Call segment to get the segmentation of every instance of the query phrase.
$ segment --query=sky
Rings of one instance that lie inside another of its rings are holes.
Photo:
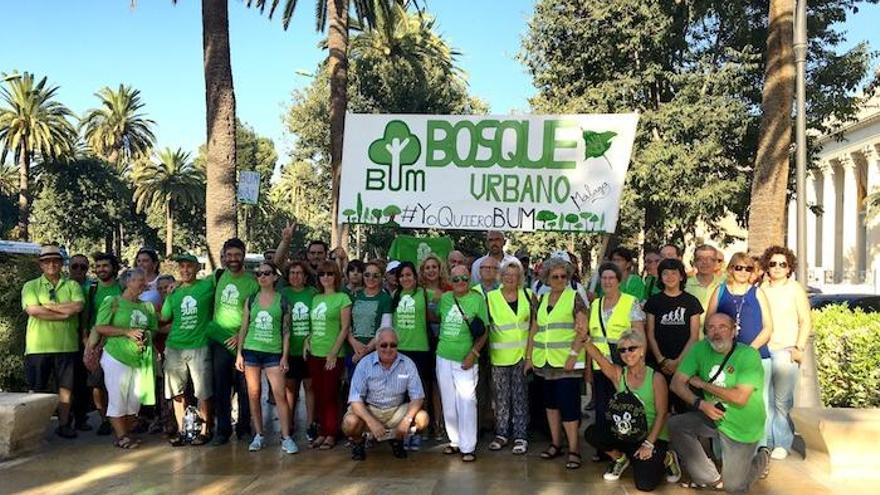
[[[49,78],[50,83],[60,86],[57,98],[79,115],[98,104],[94,93],[103,86],[131,85],[140,90],[148,116],[157,122],[157,145],[194,152],[205,140],[205,109],[200,11],[200,0],[179,0],[176,6],[169,0],[139,0],[133,10],[129,0],[0,0],[4,20],[0,36],[0,72],[27,71]],[[274,140],[282,162],[294,138],[284,132],[282,116],[294,90],[309,85],[308,75],[327,54],[317,47],[322,36],[314,31],[314,2],[300,2],[288,31],[283,31],[278,17],[271,21],[239,0],[229,0],[231,57],[238,117],[261,134]],[[535,93],[528,73],[516,58],[535,0],[428,0],[429,11],[437,18],[438,30],[453,47],[463,53],[457,64],[467,72],[471,93],[487,101],[493,114],[528,110],[528,98]],[[879,5],[866,5],[844,25],[849,46],[865,39],[875,50],[880,48]]]

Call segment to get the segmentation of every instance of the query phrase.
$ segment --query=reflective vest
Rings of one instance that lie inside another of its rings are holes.
[[[518,292],[517,312],[515,314],[505,299],[501,289],[496,289],[489,292],[487,296],[488,307],[491,321],[489,336],[489,353],[491,364],[497,366],[511,366],[520,362],[524,357],[528,339],[531,311],[530,298],[526,295],[527,290],[521,289]]]
[[[578,297],[576,291],[567,287],[561,294],[552,310],[548,314],[547,307],[550,294],[545,295],[540,302],[536,317],[537,329],[534,339],[532,362],[535,367],[541,367],[548,363],[554,368],[563,368],[576,338],[574,315],[575,298]],[[581,369],[585,368],[585,354],[582,350],[577,359],[575,369]]]
[[[592,343],[598,348],[603,355],[613,360],[609,344],[616,345],[621,335],[632,327],[630,315],[633,306],[636,302],[636,298],[628,294],[621,293],[620,298],[613,309],[609,319],[605,324],[605,335],[603,335],[600,319],[600,306],[604,300],[604,296],[594,300],[591,306],[589,329]],[[599,369],[598,363],[593,362],[593,369]]]

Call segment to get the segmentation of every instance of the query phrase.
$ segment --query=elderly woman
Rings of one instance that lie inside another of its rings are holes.
[[[645,331],[645,316],[636,297],[622,292],[620,286],[624,276],[618,265],[612,262],[607,262],[600,265],[598,272],[603,295],[593,301],[591,305],[589,323],[589,332],[591,340],[604,356],[617,364],[623,364],[616,350],[618,341],[625,331],[632,329],[644,335]],[[595,397],[596,426],[600,432],[608,428],[606,417],[607,406],[615,390],[614,384],[602,373],[598,373],[599,368],[598,363],[593,362],[593,389]],[[600,460],[601,455],[597,454],[596,460]]]
[[[797,266],[796,257],[791,250],[781,246],[771,246],[763,254],[762,263],[769,277],[761,286],[768,302],[773,324],[773,331],[768,345],[771,356],[772,371],[769,394],[771,407],[768,408],[768,422],[770,426],[770,436],[768,440],[768,447],[772,448],[771,457],[775,459],[785,459],[791,448],[793,437],[789,414],[793,405],[794,393],[805,349],[812,330],[810,307],[807,295],[801,284],[790,278]]]
[[[489,330],[489,356],[491,368],[496,426],[496,437],[489,446],[489,450],[501,450],[513,439],[512,454],[523,455],[528,449],[527,432],[529,418],[527,384],[524,371],[529,332],[534,314],[531,291],[523,288],[524,280],[523,266],[516,258],[502,262],[501,268],[502,287],[489,292],[486,296],[491,324]]]
[[[325,450],[333,448],[339,432],[340,405],[339,400],[339,385],[344,366],[338,358],[344,355],[344,345],[351,328],[351,300],[348,295],[340,290],[342,286],[342,277],[338,265],[332,261],[320,262],[318,273],[320,292],[313,297],[310,315],[310,335],[305,348],[307,355],[308,371],[313,383],[319,428],[318,435],[311,444],[311,448],[318,448]]]
[[[140,443],[129,436],[136,422],[136,417],[142,405],[155,405],[155,385],[153,367],[154,359],[152,339],[159,327],[153,303],[140,301],[140,297],[146,287],[145,273],[140,267],[125,271],[120,278],[120,284],[124,289],[121,296],[106,297],[99,307],[95,324],[96,332],[107,338],[101,360],[108,396],[107,416],[110,420],[116,438],[114,445],[125,450],[138,447]]]
[[[647,429],[638,436],[627,430],[633,426],[624,420],[614,426],[606,422],[604,430],[591,425],[585,432],[585,440],[599,451],[605,452],[613,460],[603,476],[606,481],[616,481],[630,464],[632,463],[636,489],[650,492],[660,484],[664,477],[664,461],[668,447],[668,434],[666,430],[666,423],[668,412],[668,385],[662,375],[646,365],[645,360],[648,351],[644,334],[633,330],[625,330],[618,340],[617,352],[623,362],[622,366],[613,363],[591,342],[587,342],[586,350],[603,374],[614,384],[617,392],[631,392],[637,398],[645,417]],[[614,432],[633,435],[633,440],[621,440]],[[631,417],[641,416],[632,413]]]
[[[578,430],[581,415],[580,404],[580,395],[585,359],[582,345],[587,334],[587,311],[585,303],[569,283],[575,268],[570,263],[560,258],[552,257],[543,263],[541,275],[542,282],[550,287],[550,291],[541,297],[531,327],[525,358],[525,370],[533,369],[537,376],[543,379],[543,400],[551,436],[551,445],[539,455],[546,460],[562,456],[561,439],[563,428],[567,439],[568,449],[566,468],[576,469],[582,466]]]
[[[470,278],[468,269],[462,265],[452,269],[451,277],[453,290],[444,294],[440,299],[439,308],[441,322],[436,361],[436,375],[440,390],[446,429],[450,442],[443,453],[450,454],[460,453],[463,462],[472,462],[476,460],[475,453],[477,438],[477,409],[476,392],[480,352],[488,337],[485,332],[476,336],[471,333],[476,320],[482,320],[485,329],[488,318],[484,297],[470,289]]]
[[[706,319],[717,312],[725,313],[733,319],[736,340],[759,351],[764,371],[764,382],[763,393],[766,415],[770,417],[771,403],[769,399],[769,393],[772,370],[772,364],[770,352],[767,346],[773,334],[773,322],[770,311],[770,306],[763,289],[753,283],[753,276],[758,267],[753,258],[742,252],[737,252],[731,258],[727,268],[728,277],[713,293],[707,306]],[[771,434],[771,425],[768,420],[765,424],[765,434],[759,445],[766,448]]]

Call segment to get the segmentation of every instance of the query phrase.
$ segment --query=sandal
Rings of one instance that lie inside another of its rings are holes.
[[[310,444],[310,448],[314,448],[312,449],[318,448],[322,446],[326,438],[326,437],[322,436],[318,436],[314,438],[314,439]]]
[[[723,480],[719,478],[718,480],[712,483],[706,484],[699,484],[693,481],[680,483],[681,487],[695,490],[699,490],[724,491]]]
[[[191,441],[191,445],[196,446],[204,445],[213,439],[211,434],[204,434],[200,433]]]
[[[568,459],[565,465],[565,468],[570,470],[579,469],[582,464],[582,459],[581,454],[574,452],[568,452]]]
[[[318,448],[320,450],[329,450],[334,448],[336,443],[334,439],[330,436],[326,436],[325,439]]]
[[[508,443],[508,438],[498,435],[496,435],[493,441],[489,444],[488,448],[492,451],[496,451],[500,450],[505,447]]]
[[[546,460],[550,460],[558,457],[562,455],[562,451],[559,446],[551,444],[547,449],[540,453],[540,458]]]
[[[511,452],[515,455],[523,455],[527,453],[528,447],[528,442],[523,439],[517,439],[514,441],[514,445]]]
[[[140,444],[134,441],[128,436],[124,436],[116,440],[115,440],[113,445],[118,448],[128,450],[137,448]]]
[[[466,462],[466,463],[470,462],[474,462],[476,459],[475,452],[470,452],[472,453],[463,453],[461,454],[461,458],[462,462]]]
[[[448,445],[443,449],[442,453],[445,455],[449,455],[458,454],[460,451],[458,447],[450,446],[452,445]]]

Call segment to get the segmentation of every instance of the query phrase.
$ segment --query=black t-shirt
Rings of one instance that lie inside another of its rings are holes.
[[[690,336],[690,321],[692,316],[703,314],[703,309],[698,299],[685,291],[674,297],[669,296],[664,292],[649,297],[643,311],[654,316],[655,328],[655,338],[662,355],[667,358],[676,359],[685,347]]]

